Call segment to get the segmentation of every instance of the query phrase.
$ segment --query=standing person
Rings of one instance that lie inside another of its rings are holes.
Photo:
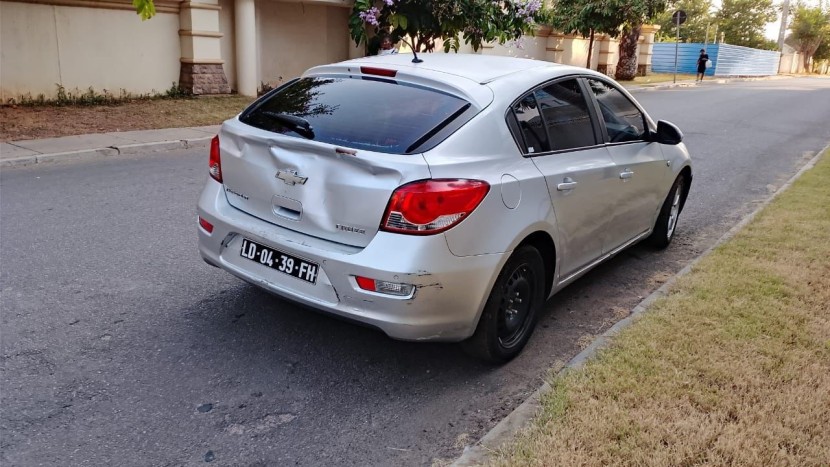
[[[378,55],[396,54],[398,52],[394,47],[394,43],[390,34],[384,33],[380,35],[380,49]]]
[[[704,48],[700,50],[700,55],[697,61],[697,68],[696,83],[698,80],[702,81],[707,67],[707,62],[709,61],[709,57]]]

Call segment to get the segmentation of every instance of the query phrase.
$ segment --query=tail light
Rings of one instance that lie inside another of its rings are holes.
[[[211,141],[210,150],[209,170],[210,176],[218,182],[223,183],[222,177],[221,162],[219,144],[219,138],[217,134]]]
[[[428,235],[442,232],[456,225],[473,212],[489,191],[489,184],[483,181],[459,179],[437,179],[420,181],[401,186],[392,194],[381,224],[381,230],[416,235]]]

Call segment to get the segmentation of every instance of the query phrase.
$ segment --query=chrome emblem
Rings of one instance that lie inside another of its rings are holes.
[[[302,185],[306,183],[307,177],[300,176],[296,170],[291,170],[288,169],[284,170],[278,170],[276,177],[278,179],[283,180],[286,184],[291,185],[299,184]]]
[[[345,225],[340,224],[336,224],[335,229],[348,232],[352,232],[365,235],[366,233],[365,229],[363,229],[356,227]]]

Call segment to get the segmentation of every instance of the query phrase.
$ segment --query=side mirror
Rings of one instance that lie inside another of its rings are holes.
[[[661,120],[657,124],[657,129],[655,133],[653,133],[653,141],[663,144],[672,145],[676,145],[682,142],[683,138],[683,135],[680,129],[672,123]]]

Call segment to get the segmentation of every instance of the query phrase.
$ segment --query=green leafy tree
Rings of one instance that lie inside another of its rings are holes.
[[[802,4],[797,6],[793,20],[790,26],[791,34],[791,42],[802,55],[804,67],[805,71],[810,72],[813,58],[821,45],[826,42],[830,42],[830,13],[824,11],[819,7],[808,7]]]
[[[679,9],[687,13],[687,20],[680,27],[680,42],[703,42],[707,39],[713,43],[717,23],[712,13],[713,5],[711,0],[675,0],[670,3],[665,11],[655,16],[654,23],[662,26],[658,33],[658,40],[674,42],[676,38],[676,26],[672,19],[672,14]],[[707,29],[709,33],[707,38]]]
[[[830,38],[826,37],[819,46],[816,51],[813,55],[813,61],[820,60],[830,60]]]
[[[729,44],[762,49],[769,49],[771,42],[764,36],[765,28],[768,23],[774,22],[777,18],[777,12],[771,0],[723,0],[721,8],[717,15],[719,30],[723,35],[724,41]],[[771,49],[777,50],[777,45]]]
[[[156,12],[153,0],[133,0],[133,6],[136,10],[137,14],[141,17],[142,20],[146,20],[152,18]]]
[[[549,22],[553,28],[567,34],[578,34],[585,38],[589,38],[589,43],[586,67],[590,69],[595,35],[597,33],[615,36],[619,35],[619,24],[615,16],[615,12],[607,1],[585,0],[557,0],[552,6]]]
[[[503,44],[510,40],[516,40],[525,34],[533,34],[534,24],[546,22],[547,16],[541,0],[452,0],[438,1],[416,0],[356,0],[349,21],[350,34],[357,44],[366,43],[370,35],[387,32],[396,37],[409,36],[413,41],[412,47],[418,51],[433,51],[437,40],[444,40],[444,51],[458,50],[462,40],[477,50],[486,42],[497,42]]]
[[[575,0],[559,0],[554,4],[550,22],[555,27],[569,33],[578,33],[585,37],[594,32],[599,32],[620,38],[619,57],[615,72],[615,78],[619,80],[633,80],[637,72],[637,46],[642,25],[667,8],[665,0]]]

